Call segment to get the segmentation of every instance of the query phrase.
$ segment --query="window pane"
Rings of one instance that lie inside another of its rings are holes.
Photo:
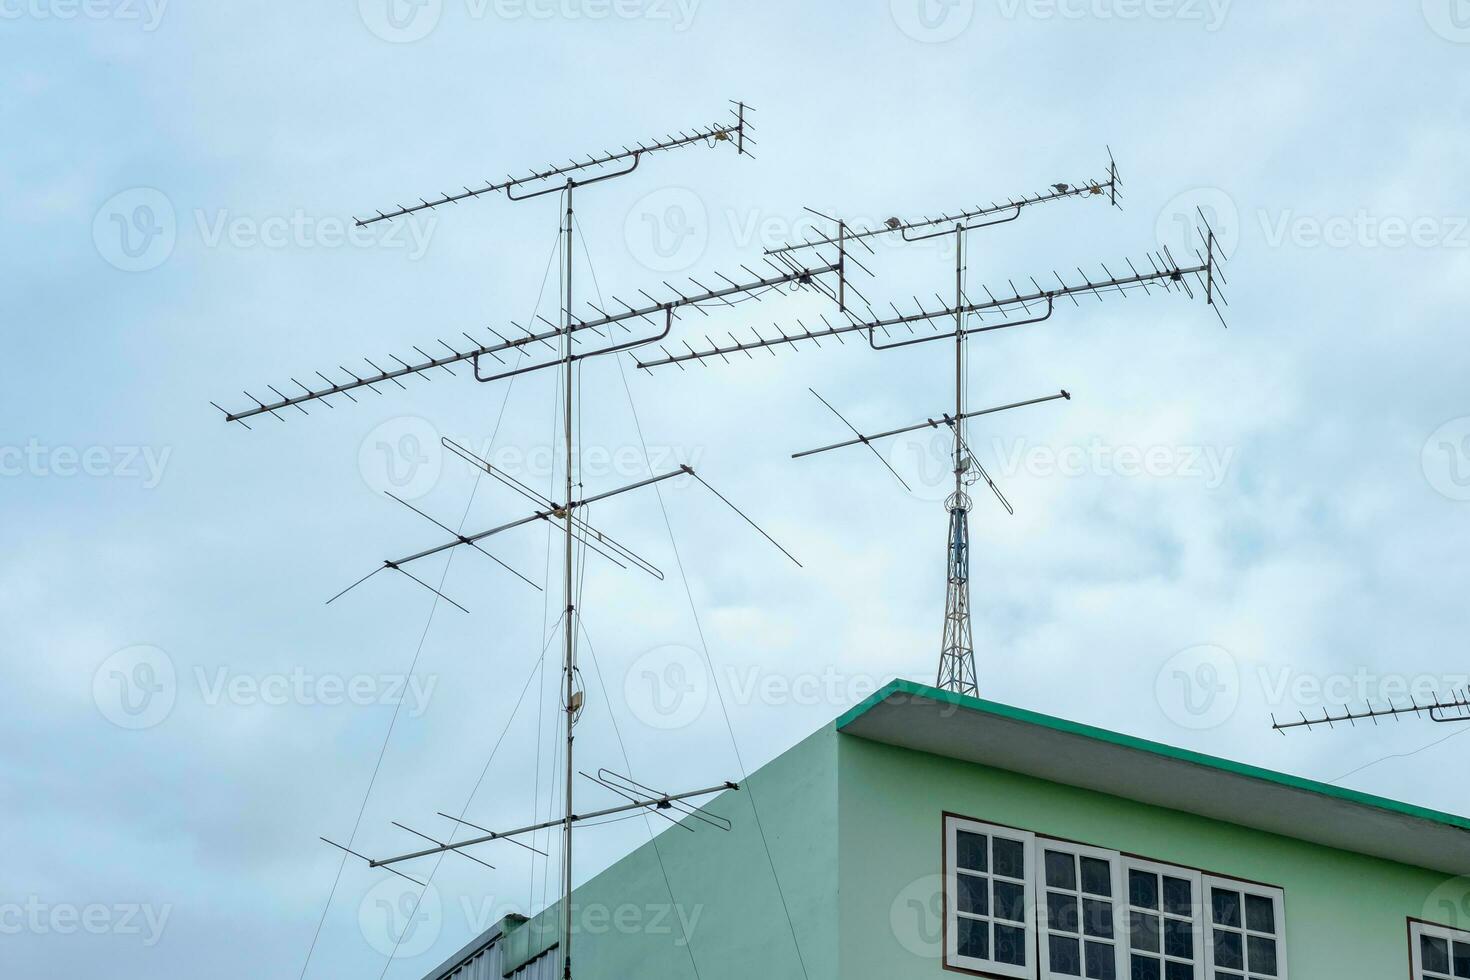
[[[1163,877],[1163,904],[1164,910],[1172,914],[1183,916],[1193,916],[1193,907],[1192,884],[1189,880],[1169,877]]]
[[[1026,937],[1024,928],[996,924],[994,929],[995,939],[995,961],[1003,964],[1022,965],[1026,964]]]
[[[1161,980],[1160,963],[1158,959],[1133,954],[1131,958],[1130,980]]]
[[[988,881],[984,878],[959,873],[957,876],[958,904],[959,911],[984,915],[989,914],[988,889]]]
[[[1470,944],[1457,942],[1453,946],[1453,973],[1458,978],[1470,978]]]
[[[1115,949],[1110,943],[1086,942],[1084,946],[1085,968],[1085,976],[1094,980],[1116,980],[1116,956]]]
[[[1022,884],[995,880],[993,884],[993,906],[995,918],[1015,922],[1024,922],[1024,888]]]
[[[1243,944],[1241,934],[1217,929],[1214,934],[1214,956],[1216,966],[1225,969],[1244,969]]]
[[[1245,900],[1246,923],[1249,930],[1267,933],[1275,933],[1275,925],[1274,906],[1271,899],[1254,895],[1246,895]]]
[[[1193,959],[1194,953],[1192,924],[1188,921],[1173,919],[1164,919],[1164,950],[1167,955],[1184,959]]]
[[[1085,934],[1092,937],[1110,939],[1114,937],[1113,912],[1111,900],[1083,899],[1083,922]]]
[[[1050,935],[1049,939],[1050,973],[1071,976],[1081,976],[1081,966],[1079,942],[1076,938],[1056,935]]]
[[[1219,889],[1212,889],[1212,898],[1213,920],[1216,924],[1237,928],[1241,926],[1240,894]]]
[[[958,952],[961,956],[984,960],[989,960],[989,925],[986,921],[961,918],[957,918],[958,933],[957,938]]]
[[[1277,962],[1276,943],[1274,939],[1255,936],[1250,936],[1247,943],[1248,949],[1248,969],[1254,975],[1273,977],[1277,975]]]
[[[1071,894],[1056,892],[1047,892],[1048,929],[1072,933],[1077,933],[1079,914],[1077,898]]]
[[[1099,896],[1112,896],[1111,869],[1109,862],[1095,858],[1083,857],[1081,861],[1081,868],[1082,890],[1087,894]]]
[[[995,874],[1022,881],[1025,877],[1024,847],[1021,842],[997,838],[993,838],[993,865]]]
[[[1194,967],[1190,964],[1174,962],[1166,963],[1164,980],[1194,980]]]
[[[958,867],[971,870],[980,871],[987,871],[987,861],[986,857],[988,838],[983,835],[962,831],[957,831],[956,862]]]
[[[1155,953],[1160,951],[1159,916],[1137,911],[1130,911],[1130,944],[1132,949]]]
[[[1129,874],[1129,892],[1130,902],[1133,906],[1141,908],[1155,909],[1159,908],[1158,885],[1158,879],[1156,875],[1132,869]]]
[[[1445,940],[1425,935],[1421,937],[1421,951],[1422,965],[1425,970],[1445,974],[1450,973],[1449,946]]]
[[[1073,855],[1049,850],[1045,854],[1045,868],[1046,884],[1050,887],[1072,890],[1077,889],[1076,859]]]

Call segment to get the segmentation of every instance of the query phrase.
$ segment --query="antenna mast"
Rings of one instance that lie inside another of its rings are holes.
[[[903,312],[890,303],[893,316],[875,314],[869,304],[866,318],[855,314],[845,301],[846,291],[857,292],[850,282],[842,280],[835,298],[847,321],[812,329],[798,321],[799,329],[742,341],[732,335],[730,346],[708,338],[699,350],[685,342],[686,353],[672,353],[661,347],[664,357],[638,361],[642,369],[721,359],[729,363],[731,354],[785,348],[800,351],[805,340],[820,348],[822,339],[843,340],[849,334],[865,334],[869,347],[880,352],[954,337],[955,411],[915,424],[866,436],[829,405],[857,438],[793,454],[800,458],[854,445],[872,447],[874,441],[925,428],[950,427],[953,437],[954,489],[944,504],[948,513],[946,598],[937,687],[963,694],[978,694],[970,612],[970,549],[968,517],[972,502],[965,488],[982,479],[1008,513],[1015,511],[966,444],[963,423],[970,418],[1072,397],[1065,389],[1054,395],[978,410],[965,410],[965,341],[975,334],[1049,321],[1058,301],[1090,292],[1100,302],[1106,294],[1126,295],[1137,289],[1150,296],[1155,288],[1194,296],[1188,280],[1193,276],[1223,324],[1219,306],[1228,304],[1221,290],[1224,279],[1214,235],[1201,213],[1203,254],[1196,249],[1197,264],[1183,267],[1166,247],[1149,257],[1143,272],[1129,260],[1130,275],[1114,275],[1104,264],[1102,279],[1094,281],[1079,268],[1080,282],[1069,282],[1055,271],[1056,287],[1043,287],[1034,277],[1025,293],[1011,281],[999,297],[987,287],[985,300],[972,300],[965,292],[965,241],[968,232],[1016,220],[1025,208],[1064,199],[1100,197],[1117,207],[1120,194],[1119,171],[1109,152],[1108,178],[1075,184],[1057,183],[1045,192],[912,221],[891,218],[878,228],[853,230],[836,218],[837,232],[766,250],[781,260],[798,251],[834,249],[840,270],[849,260],[871,274],[848,250],[854,243],[874,252],[868,242],[880,236],[899,235],[905,243],[955,235],[955,294],[952,304],[941,297],[933,310],[914,297],[915,312]],[[903,329],[914,335],[916,325],[928,325],[934,332],[892,341],[891,330]],[[953,332],[941,332],[940,323],[953,318]],[[984,323],[986,315],[999,319]]]
[[[683,802],[741,787],[732,782],[684,793],[664,793],[605,770],[587,778],[628,802],[624,805],[579,814],[574,810],[575,730],[586,701],[577,661],[578,610],[574,576],[577,543],[624,568],[632,565],[662,580],[661,571],[595,529],[580,514],[589,504],[685,475],[693,477],[780,549],[775,541],[688,466],[577,500],[574,366],[579,360],[622,352],[666,338],[681,310],[730,303],[730,296],[753,298],[781,287],[822,290],[819,278],[843,270],[836,264],[810,268],[784,257],[761,274],[741,266],[749,278],[738,280],[716,273],[724,284],[711,289],[694,280],[688,293],[663,283],[673,296],[660,300],[640,290],[651,304],[634,306],[612,297],[626,312],[606,312],[586,302],[597,315],[578,318],[574,313],[574,193],[577,188],[633,173],[646,155],[689,146],[731,143],[741,156],[752,156],[748,105],[734,102],[734,122],[710,126],[563,164],[555,164],[533,173],[383,211],[356,223],[366,225],[498,192],[517,202],[560,191],[565,198],[560,235],[563,258],[560,322],[547,331],[515,327],[523,335],[510,338],[492,329],[496,341],[481,341],[465,333],[471,348],[461,350],[439,339],[447,354],[432,355],[415,346],[419,359],[392,358],[399,365],[385,370],[369,360],[362,374],[342,366],[338,380],[317,372],[324,385],[310,386],[291,380],[303,393],[289,396],[271,385],[276,400],[267,402],[245,393],[254,405],[232,412],[217,406],[227,421],[249,426],[245,420],[291,408],[308,415],[305,405],[342,396],[355,402],[354,391],[419,377],[469,361],[476,381],[491,382],[552,367],[561,367],[565,478],[563,502],[551,501],[455,443],[444,439],[445,447],[538,505],[532,514],[471,535],[456,532],[408,504],[455,539],[396,560],[389,560],[332,598],[331,603],[386,568],[401,573],[462,610],[468,610],[403,567],[460,546],[473,547],[498,562],[481,544],[496,535],[540,520],[558,524],[563,533],[564,636],[561,692],[565,737],[564,810],[561,818],[509,831],[484,831],[485,835],[447,844],[398,824],[403,829],[434,843],[434,847],[366,863],[421,884],[395,867],[405,861],[452,852],[483,864],[465,848],[559,827],[562,833],[561,928],[562,977],[572,977],[573,827],[580,821],[628,811],[662,812],[670,809],[727,831],[729,824]],[[615,328],[630,334],[629,320],[662,327],[661,333],[614,340]],[[528,364],[521,362],[539,346],[554,350],[556,356]],[[579,349],[588,331],[606,341],[598,347]],[[485,375],[481,369],[486,357],[504,366]],[[325,841],[356,857],[364,857],[342,845]],[[516,363],[507,365],[502,354],[516,354]]]

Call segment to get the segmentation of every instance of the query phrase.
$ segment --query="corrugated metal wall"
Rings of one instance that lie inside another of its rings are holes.
[[[517,969],[507,977],[503,972],[502,952],[504,944],[497,939],[457,967],[447,972],[434,975],[435,980],[555,980],[560,974],[560,948],[554,948]]]

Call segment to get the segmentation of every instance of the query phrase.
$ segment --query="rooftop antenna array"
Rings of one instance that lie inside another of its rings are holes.
[[[334,408],[337,395],[355,403],[362,389],[407,388],[403,382],[468,364],[475,381],[492,382],[551,368],[561,368],[565,494],[559,502],[531,488],[450,439],[443,446],[534,504],[532,512],[470,535],[458,532],[399,499],[451,537],[407,556],[391,559],[326,601],[333,602],[385,569],[398,572],[463,611],[468,609],[408,570],[417,561],[461,547],[474,548],[536,587],[485,549],[491,537],[540,521],[562,529],[564,569],[562,696],[565,741],[564,814],[559,818],[508,830],[492,830],[441,813],[457,825],[477,830],[477,836],[447,841],[395,824],[433,846],[383,858],[370,858],[333,841],[324,841],[383,870],[423,885],[400,867],[419,858],[453,852],[484,865],[465,849],[500,839],[525,846],[517,839],[548,828],[561,830],[561,954],[563,978],[572,977],[572,889],[573,827],[591,820],[639,810],[669,817],[667,810],[726,831],[730,824],[690,803],[740,786],[730,781],[687,792],[665,792],[605,770],[586,778],[625,802],[579,814],[574,808],[575,730],[586,702],[577,661],[577,594],[574,589],[574,548],[579,545],[624,568],[633,567],[661,579],[663,573],[645,559],[592,526],[583,515],[591,504],[682,476],[692,477],[795,562],[795,558],[688,465],[599,493],[577,498],[574,369],[583,360],[630,350],[666,338],[682,313],[754,299],[783,290],[843,291],[841,261],[805,265],[786,256],[768,256],[757,270],[742,265],[738,277],[713,272],[710,286],[693,279],[683,288],[664,282],[659,298],[641,289],[639,302],[631,304],[614,297],[607,311],[583,300],[587,313],[577,314],[573,289],[573,191],[635,172],[645,156],[686,147],[732,145],[740,156],[751,156],[751,106],[733,102],[732,120],[547,168],[386,210],[356,221],[360,227],[497,193],[518,202],[560,192],[566,202],[560,232],[564,261],[560,323],[512,324],[503,332],[490,327],[491,339],[464,334],[465,343],[434,342],[444,353],[431,353],[415,345],[415,358],[392,357],[387,367],[365,358],[363,368],[340,367],[336,378],[316,371],[321,383],[290,382],[299,392],[286,393],[272,385],[269,401],[244,392],[249,404],[232,411],[215,404],[227,421],[249,427],[249,421],[268,414],[283,421],[288,410],[305,414],[318,402]]]
[[[1078,184],[1056,183],[1044,192],[916,220],[887,219],[881,227],[853,229],[844,221],[821,214],[836,226],[836,232],[767,250],[767,255],[791,261],[793,255],[809,252],[834,259],[841,271],[836,298],[842,316],[835,323],[822,316],[819,328],[799,322],[796,330],[777,328],[775,335],[742,339],[730,334],[730,344],[707,337],[699,349],[684,341],[684,350],[637,362],[642,369],[730,359],[734,355],[821,347],[823,339],[863,338],[872,350],[883,352],[952,338],[954,345],[954,410],[911,425],[865,435],[813,390],[813,394],[853,433],[854,438],[793,454],[797,459],[857,445],[869,447],[907,489],[907,485],[873,446],[873,442],[925,428],[951,431],[954,489],[944,504],[948,514],[946,604],[936,686],[962,694],[978,695],[970,613],[970,555],[968,514],[972,504],[966,488],[982,480],[1009,514],[1014,508],[967,445],[964,432],[969,419],[1072,397],[1068,391],[983,409],[965,409],[965,344],[973,335],[1048,321],[1063,298],[1078,306],[1078,295],[1090,294],[1101,302],[1109,294],[1181,292],[1193,298],[1192,279],[1224,325],[1221,262],[1214,233],[1203,216],[1195,265],[1180,264],[1166,245],[1139,265],[1127,259],[1128,275],[1115,274],[1104,264],[1096,281],[1079,268],[1074,281],[1053,270],[1054,287],[1030,278],[1030,288],[1010,282],[999,294],[984,286],[985,297],[971,297],[965,289],[967,234],[1018,219],[1026,208],[1066,199],[1102,197],[1117,207],[1122,183],[1110,151],[1107,178]],[[847,303],[846,265],[850,260],[871,276],[872,272],[848,252],[855,243],[875,255],[871,241],[887,236],[911,243],[954,235],[955,285],[952,300],[936,295],[932,304],[915,296],[907,312],[893,304],[881,315],[859,294],[867,315],[857,314]]]

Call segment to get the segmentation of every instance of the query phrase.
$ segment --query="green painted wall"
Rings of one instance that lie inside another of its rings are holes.
[[[578,980],[683,980],[694,977],[691,952],[702,980],[801,980],[803,972],[752,809],[753,799],[777,870],[809,980],[837,980],[836,903],[837,732],[829,725],[753,774],[742,791],[721,794],[706,809],[734,823],[728,834],[695,821],[695,834],[668,827],[652,845],[645,845],[578,888],[574,894],[573,968]],[[507,936],[519,962],[557,942],[561,915],[558,903]],[[678,917],[690,925],[688,946],[684,945]],[[658,858],[669,876],[666,886]],[[675,909],[669,912],[671,887]]]
[[[985,767],[916,752],[848,736],[839,736],[840,969],[843,980],[870,980],[952,976],[941,968],[936,887],[941,868],[942,814],[946,811],[1168,862],[1276,885],[1285,890],[1289,965],[1291,980],[1405,980],[1409,975],[1406,917],[1448,921],[1445,902],[1470,910],[1470,884],[1438,874]]]

